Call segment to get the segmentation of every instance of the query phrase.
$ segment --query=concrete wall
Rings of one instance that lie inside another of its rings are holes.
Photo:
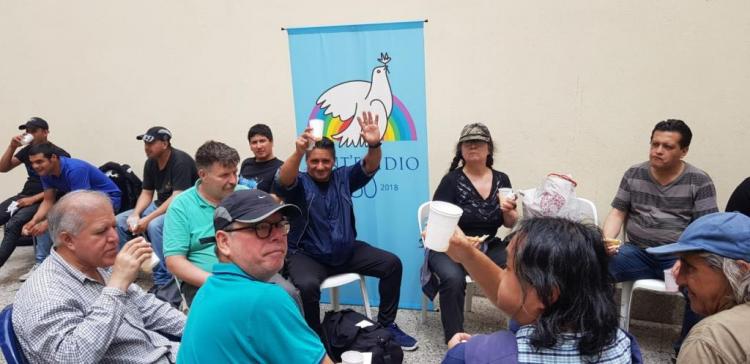
[[[625,168],[647,158],[649,132],[658,120],[682,117],[696,134],[687,160],[708,172],[715,180],[721,209],[735,186],[748,174],[750,104],[746,88],[750,83],[750,2],[687,0],[661,1],[380,1],[193,1],[0,1],[0,6],[0,143],[7,143],[19,124],[35,114],[51,122],[51,139],[77,156],[97,164],[112,160],[130,163],[140,172],[144,158],[141,144],[133,138],[151,125],[162,124],[175,132],[174,145],[191,153],[208,138],[224,141],[249,156],[245,135],[252,122],[268,122],[275,130],[277,155],[283,158],[293,149],[293,111],[287,37],[280,27],[382,22],[429,18],[425,28],[431,191],[447,168],[460,130],[466,122],[481,121],[489,125],[499,145],[495,168],[507,172],[516,187],[532,188],[551,170],[572,173],[579,182],[578,195],[594,200],[603,219]],[[25,171],[18,169],[0,177],[0,194],[4,197],[18,191]]]

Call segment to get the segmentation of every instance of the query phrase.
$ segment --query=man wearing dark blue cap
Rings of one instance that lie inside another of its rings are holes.
[[[283,266],[287,250],[287,236],[290,226],[288,219],[300,215],[299,209],[294,205],[277,203],[272,196],[259,189],[236,191],[222,201],[215,211],[213,223],[215,230],[216,250],[221,262],[213,266],[213,274],[208,277],[194,298],[188,322],[184,331],[178,356],[180,363],[204,363],[208,362],[227,363],[331,363],[319,338],[306,323],[293,300],[273,279]]]
[[[29,151],[34,145],[49,143],[48,139],[49,129],[48,123],[43,119],[38,117],[33,117],[17,128],[25,133],[14,136],[0,159],[0,172],[4,173],[12,170],[23,163],[26,168],[28,177],[20,193],[7,199],[0,204],[0,225],[5,225],[3,238],[0,244],[0,267],[4,264],[21,240],[22,228],[26,223],[30,221],[39,208],[44,196],[42,185],[39,175],[34,171],[29,156]],[[29,272],[21,276],[19,280],[24,281],[49,253],[51,245],[51,240],[48,234],[42,234],[36,240],[36,263]],[[66,151],[50,143],[54,148],[58,156],[71,157]],[[22,147],[17,153],[16,150],[20,147]]]
[[[178,306],[181,300],[178,288],[172,275],[167,269],[163,252],[163,228],[166,211],[173,199],[183,191],[193,186],[198,177],[197,169],[194,161],[190,155],[172,146],[172,134],[166,127],[156,126],[148,129],[146,133],[136,136],[136,140],[142,140],[147,158],[143,171],[143,188],[133,209],[118,214],[116,218],[121,247],[136,235],[145,234],[161,262],[153,269],[153,277],[154,285],[148,292],[154,293],[157,297],[170,303],[174,306]]]
[[[677,363],[746,363],[750,357],[750,286],[750,218],[740,213],[732,212],[710,214],[697,219],[687,227],[676,243],[647,249],[650,254],[677,254],[680,258],[673,269],[677,284],[686,289],[690,298],[691,310],[706,317],[692,328],[683,343],[677,359]]]

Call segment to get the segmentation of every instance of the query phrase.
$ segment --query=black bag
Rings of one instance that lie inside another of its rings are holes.
[[[403,362],[403,352],[400,346],[393,340],[390,331],[378,323],[370,320],[365,316],[350,309],[346,309],[339,311],[326,311],[322,325],[324,345],[329,356],[336,362],[341,362],[341,353],[351,350],[362,352],[372,352],[372,364],[399,364]],[[362,320],[373,324],[364,328],[357,326]]]
[[[132,170],[130,166],[126,164],[121,164],[114,162],[108,162],[98,168],[117,185],[121,192],[121,205],[119,210],[114,213],[117,214],[131,209],[135,207],[138,198],[142,190],[142,181]]]

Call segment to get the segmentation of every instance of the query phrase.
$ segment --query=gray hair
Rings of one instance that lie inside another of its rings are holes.
[[[83,190],[78,190],[66,194],[58,201],[54,205],[47,214],[48,226],[49,233],[56,247],[60,245],[62,241],[59,237],[64,231],[72,235],[78,235],[86,223],[82,215],[87,214],[102,204],[111,204],[109,197],[105,194],[99,191]]]
[[[733,306],[750,302],[750,271],[744,271],[738,263],[733,259],[724,257],[711,253],[704,252],[699,254],[712,269],[722,272],[728,281],[732,290],[730,298]]]

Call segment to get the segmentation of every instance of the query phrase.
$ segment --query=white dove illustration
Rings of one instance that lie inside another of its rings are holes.
[[[388,118],[392,112],[393,97],[388,78],[388,63],[391,59],[387,53],[382,53],[378,61],[383,65],[376,67],[372,70],[371,81],[354,80],[337,84],[325,91],[316,102],[325,113],[334,117],[338,117],[345,123],[341,132],[333,136],[333,139],[339,140],[339,146],[364,146],[365,143],[360,134],[361,130],[359,124],[355,119],[364,112],[370,112],[378,117],[378,126],[382,140],[385,134]]]

